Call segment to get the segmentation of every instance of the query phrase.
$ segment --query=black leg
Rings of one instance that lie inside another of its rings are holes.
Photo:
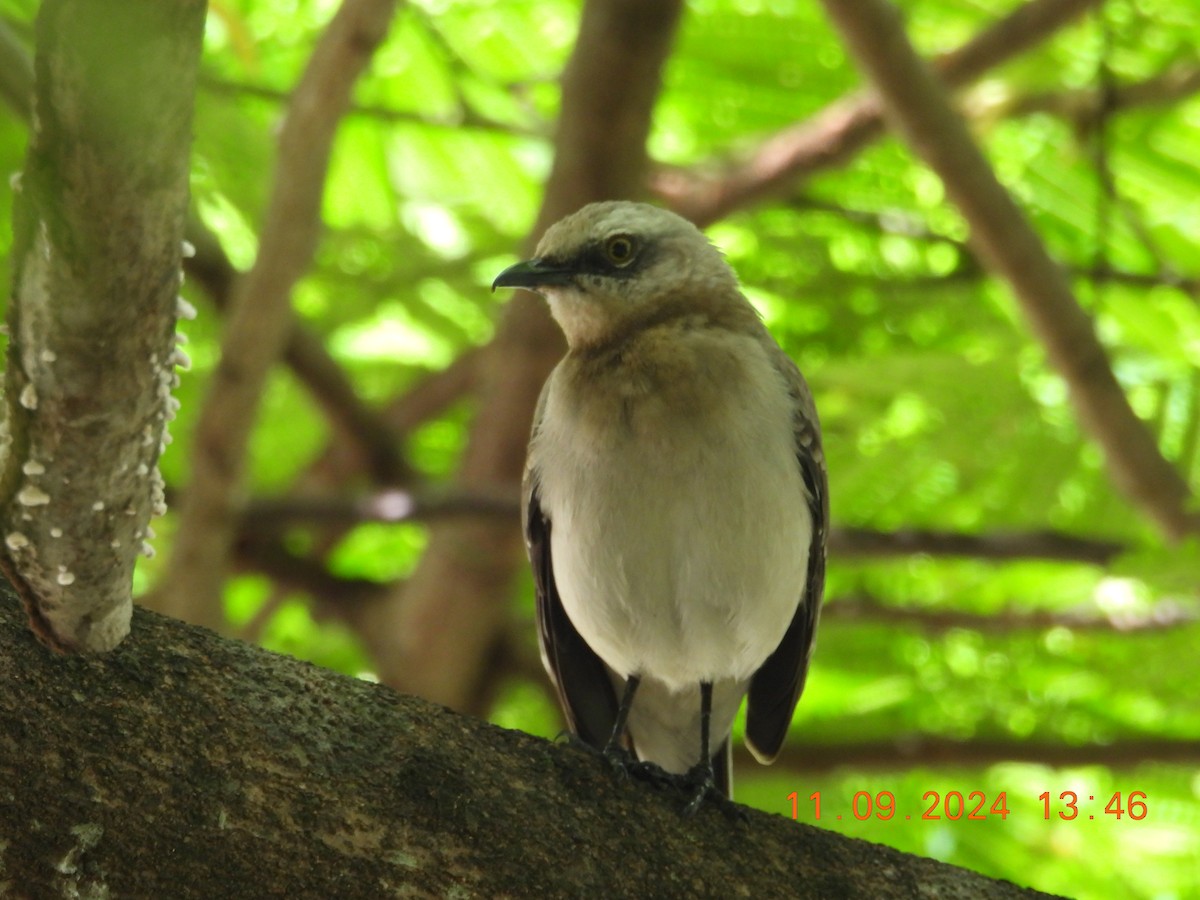
[[[710,739],[712,695],[712,684],[708,682],[702,682],[700,686],[701,694],[701,759],[707,761],[709,770],[712,770],[711,762]]]
[[[700,741],[701,755],[700,761],[684,776],[684,783],[689,787],[694,787],[695,792],[683,811],[684,815],[694,815],[709,797],[729,820],[745,821],[746,817],[744,810],[736,805],[717,784],[712,755],[711,740],[712,683],[702,682],[700,685],[701,697],[700,723],[701,727]]]
[[[700,733],[701,760],[689,773],[688,780],[697,783],[696,793],[685,808],[685,814],[694,814],[709,794],[717,792],[710,748],[710,736],[712,693],[712,684],[708,682],[700,682],[701,698]]]
[[[611,758],[625,755],[622,743],[627,724],[629,714],[636,691],[640,682],[640,675],[630,675],[627,680],[620,703],[612,732],[603,750],[604,756]]]

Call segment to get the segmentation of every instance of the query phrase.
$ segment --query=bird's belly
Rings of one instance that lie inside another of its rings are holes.
[[[760,427],[740,421],[699,423],[679,429],[671,446],[652,445],[634,438],[604,446],[579,447],[573,465],[562,467],[563,483],[541,485],[552,523],[551,538],[555,577],[565,610],[582,637],[616,673],[650,676],[679,691],[700,681],[748,678],[778,645],[792,618],[803,591],[812,523],[788,428],[768,426],[762,418]]]

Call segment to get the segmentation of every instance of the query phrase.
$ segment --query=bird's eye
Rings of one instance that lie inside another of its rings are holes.
[[[625,235],[617,235],[608,239],[604,245],[605,255],[609,262],[618,267],[623,267],[629,264],[635,256],[636,246],[632,237]]]

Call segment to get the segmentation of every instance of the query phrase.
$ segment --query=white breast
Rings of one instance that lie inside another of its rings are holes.
[[[794,445],[791,402],[782,379],[755,338],[723,332],[698,331],[685,336],[686,346],[673,345],[669,380],[645,385],[645,359],[638,379],[616,367],[607,377],[582,384],[560,365],[549,387],[541,429],[531,450],[543,508],[550,520],[555,577],[565,609],[580,634],[616,673],[647,675],[678,691],[703,681],[748,678],[778,645],[802,596],[812,524]]]

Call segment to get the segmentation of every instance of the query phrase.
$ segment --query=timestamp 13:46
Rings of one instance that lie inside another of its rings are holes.
[[[965,795],[959,791],[940,792],[931,790],[922,795],[923,803],[928,804],[918,817],[911,813],[900,816],[905,820],[964,820],[975,821],[996,818],[1003,820],[1009,816],[1006,790],[990,797],[983,791],[971,791]],[[877,819],[891,820],[897,817],[896,797],[891,791],[870,792],[858,791],[853,796],[848,812],[857,820]],[[1113,793],[1103,808],[1102,815],[1120,820],[1124,815],[1134,820],[1144,819],[1147,814],[1146,793],[1141,791],[1119,792]],[[1064,821],[1079,818],[1081,798],[1075,791],[1062,791],[1055,800],[1050,791],[1045,791],[1036,798],[1042,802],[1043,819],[1049,820],[1055,815]],[[822,819],[822,800],[820,790],[807,797],[813,804],[813,820]],[[786,796],[791,803],[792,819],[799,819],[799,794],[794,791]],[[1088,819],[1096,819],[1096,813],[1084,813]],[[1085,801],[1094,802],[1097,798],[1090,794]],[[836,814],[836,819],[841,820],[844,816]]]

